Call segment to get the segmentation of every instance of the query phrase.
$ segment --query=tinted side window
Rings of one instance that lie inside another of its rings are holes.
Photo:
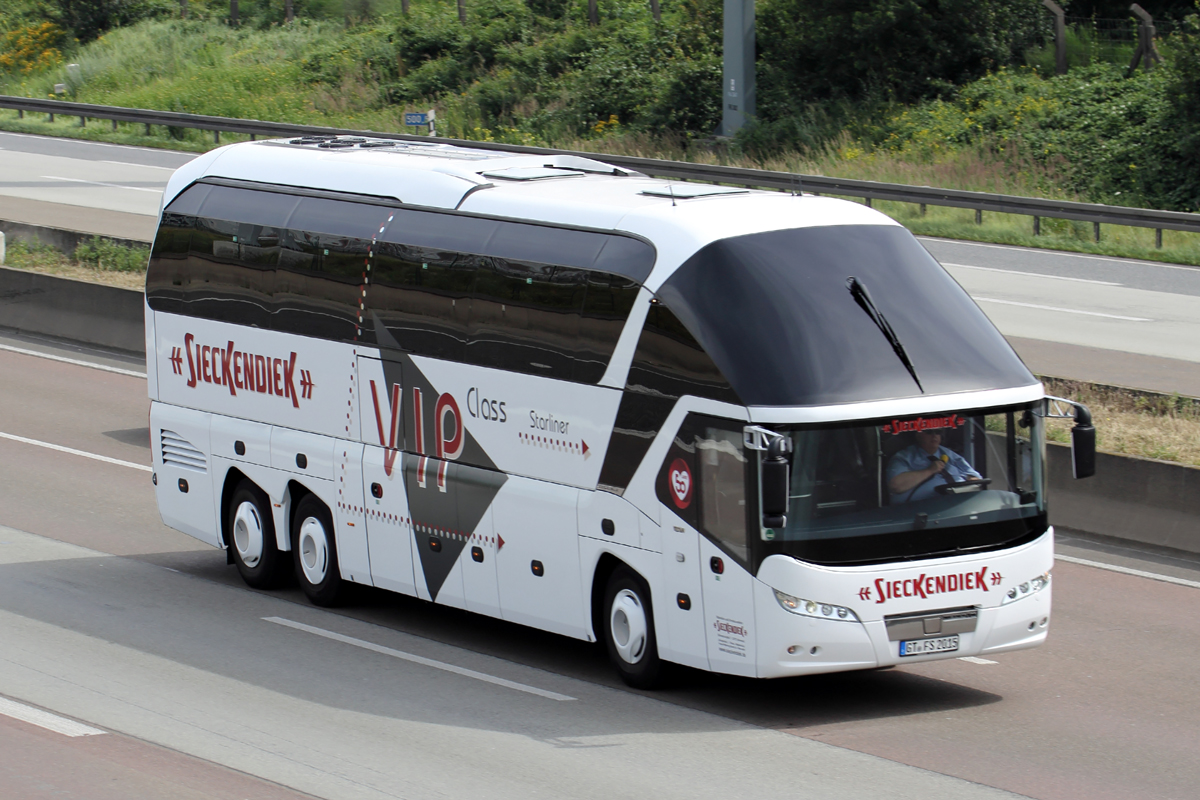
[[[186,214],[166,212],[163,216],[153,244],[147,273],[146,292],[148,301],[152,308],[173,313],[189,313],[183,309],[183,284],[186,274],[190,241],[195,221],[193,216]]]
[[[278,230],[262,226],[201,217],[197,220],[191,236],[187,266],[182,272],[178,287],[185,314],[258,327],[270,327],[276,265],[278,257]]]
[[[742,429],[730,426],[708,424],[696,431],[696,451],[698,510],[700,529],[745,563],[750,560],[747,505],[747,460],[744,451]]]
[[[406,351],[439,358],[461,360],[466,340],[471,303],[470,295],[481,258],[390,243],[377,244],[368,293],[371,311],[398,345]]]
[[[579,346],[574,376],[576,381],[590,383],[598,382],[604,374],[640,289],[639,284],[626,278],[601,272],[593,271],[588,274],[587,288],[579,331]]]
[[[281,232],[279,262],[275,293],[276,329],[293,333],[334,340],[351,340],[357,336],[359,303],[370,242],[363,239],[314,233],[302,230],[290,229]]]
[[[488,258],[483,260],[477,272],[471,307],[471,339],[466,351],[466,360],[479,365],[567,380],[573,379],[587,276],[587,271],[561,267]]]
[[[748,564],[751,557],[749,531],[754,509],[746,498],[754,496],[755,479],[750,470],[742,439],[743,423],[692,414],[688,416],[677,433],[660,468],[656,481],[656,493],[663,505],[694,526],[724,551],[743,564]]]
[[[672,312],[660,302],[652,302],[633,360],[627,382],[627,391],[658,395],[674,398],[687,394],[738,404],[741,402],[711,358]]]

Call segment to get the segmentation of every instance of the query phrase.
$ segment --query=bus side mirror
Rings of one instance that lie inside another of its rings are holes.
[[[1075,423],[1071,432],[1073,477],[1077,480],[1095,475],[1096,434],[1089,408],[1081,404],[1075,404]]]
[[[785,528],[790,486],[789,463],[784,454],[787,440],[782,437],[777,436],[768,443],[767,454],[762,463],[762,527],[772,529]]]

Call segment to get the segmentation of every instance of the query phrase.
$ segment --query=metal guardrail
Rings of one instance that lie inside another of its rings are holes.
[[[112,120],[114,127],[120,122],[165,126],[213,131],[217,143],[221,132],[258,136],[283,137],[299,135],[350,135],[399,140],[433,141],[490,150],[539,155],[573,155],[595,159],[657,177],[785,191],[798,191],[861,198],[869,205],[875,200],[895,201],[915,204],[974,209],[979,223],[984,211],[1033,216],[1035,235],[1040,233],[1040,218],[1053,218],[1093,222],[1096,241],[1100,238],[1100,224],[1106,224],[1157,229],[1156,243],[1161,248],[1161,232],[1166,229],[1200,233],[1200,214],[1156,210],[847,179],[782,172],[582,152],[497,143],[303,125],[139,109],[0,95],[0,108],[62,116],[78,116],[84,125],[87,119]]]

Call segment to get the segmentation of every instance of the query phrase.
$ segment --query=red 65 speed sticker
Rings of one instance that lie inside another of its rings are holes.
[[[669,467],[668,481],[671,497],[675,505],[680,509],[686,509],[690,504],[692,497],[692,477],[687,464],[682,458],[676,458]]]

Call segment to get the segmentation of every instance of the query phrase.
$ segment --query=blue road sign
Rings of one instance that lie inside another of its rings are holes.
[[[416,113],[406,112],[404,115],[404,124],[407,126],[417,126],[426,125],[429,123],[428,114],[424,113]]]

